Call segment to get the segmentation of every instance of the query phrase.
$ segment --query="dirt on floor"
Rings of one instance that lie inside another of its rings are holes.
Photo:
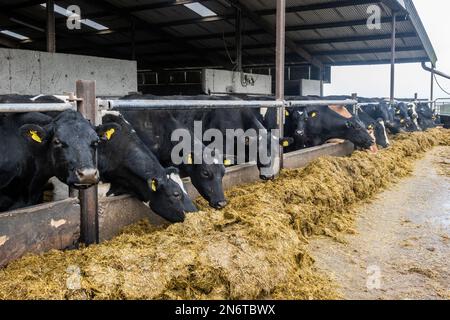
[[[378,195],[372,203],[361,206],[358,210],[359,217],[355,226],[356,234],[345,236],[342,244],[329,238],[316,238],[310,241],[309,251],[315,260],[318,268],[332,277],[340,287],[341,295],[347,299],[450,299],[450,151],[450,147],[436,147],[423,159],[416,163],[413,175],[386,191]]]

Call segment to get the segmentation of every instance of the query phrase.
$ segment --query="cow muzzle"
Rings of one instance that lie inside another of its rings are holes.
[[[84,168],[82,169],[77,169],[75,172],[75,176],[77,181],[74,184],[75,187],[80,188],[84,188],[89,187],[98,183],[99,181],[99,173],[97,169],[91,168]]]
[[[222,209],[226,207],[228,203],[226,200],[222,200],[224,201],[220,201],[215,203],[210,203],[210,206],[216,209]]]

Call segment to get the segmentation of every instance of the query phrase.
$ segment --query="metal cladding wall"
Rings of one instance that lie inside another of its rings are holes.
[[[9,94],[13,93],[22,94],[61,94],[75,91],[74,83],[79,79],[88,79],[96,81],[96,94],[100,96],[120,96],[137,91],[137,66],[136,61],[131,61],[87,56],[11,49],[0,49],[0,94]]]

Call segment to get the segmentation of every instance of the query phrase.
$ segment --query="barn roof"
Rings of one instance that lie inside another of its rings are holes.
[[[56,13],[57,52],[80,54],[127,59],[136,58],[139,68],[222,66],[229,64],[234,58],[236,6],[243,12],[243,65],[274,65],[275,45],[276,0],[95,0],[97,1],[81,0],[75,2],[80,6],[82,19],[89,19],[106,27],[106,30],[98,30],[83,23],[81,30],[69,30],[66,25],[67,18],[61,14]],[[325,65],[353,65],[390,63],[391,19],[394,10],[397,15],[397,62],[436,62],[437,58],[425,29],[411,0],[286,0],[286,64],[306,64],[305,54]],[[46,12],[41,0],[0,0],[0,30],[9,30],[25,36],[30,39],[19,40],[4,34],[0,36],[0,44],[35,50],[45,50],[46,38],[45,30]],[[368,7],[375,4],[381,9],[381,28],[371,29],[367,28]],[[197,2],[213,12],[202,16],[188,7]],[[59,7],[66,8],[73,4],[73,0],[54,1]],[[135,45],[133,54],[132,44],[133,40]]]

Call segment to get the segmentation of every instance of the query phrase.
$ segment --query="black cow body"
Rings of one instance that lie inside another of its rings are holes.
[[[357,112],[356,115],[363,124],[368,131],[372,131],[374,135],[376,144],[383,148],[387,148],[390,144],[389,139],[387,135],[386,127],[383,119],[379,118],[380,119],[374,119],[366,112],[361,108],[357,108]],[[353,107],[348,105],[347,109],[353,114]]]
[[[117,112],[108,112],[103,117],[103,123],[98,129],[99,134],[102,138],[99,149],[99,168],[102,181],[111,183],[111,188],[107,195],[131,194],[143,202],[149,202],[150,206],[154,212],[171,222],[182,222],[185,217],[185,212],[193,212],[197,209],[184,189],[178,170],[174,168],[164,169],[158,159],[140,139],[131,125]]]
[[[436,118],[437,118],[435,113],[428,105],[428,104],[423,103],[419,103],[417,106],[416,110],[418,115],[418,122],[421,129],[425,131],[429,129],[437,127],[436,126]]]
[[[194,121],[201,121],[204,115],[200,110],[199,112],[183,110],[177,111],[150,111],[123,111],[122,113],[135,129],[138,135],[149,149],[155,154],[164,166],[177,166],[183,174],[189,176],[194,186],[198,190],[202,197],[206,199],[212,207],[219,209],[225,207],[227,203],[225,197],[223,189],[222,180],[225,173],[225,168],[223,164],[223,158],[219,151],[207,150],[201,138],[194,136]],[[172,141],[172,133],[183,128],[191,137],[191,155],[186,155],[190,160],[175,164],[172,160],[172,151],[179,141]],[[135,95],[122,98],[129,100],[139,100],[143,99],[152,100],[158,99],[181,100],[205,100],[205,97],[185,97],[177,96],[164,98],[148,95]],[[215,160],[211,163],[207,163],[202,160],[205,149],[214,155]]]
[[[1,211],[37,204],[41,201],[45,185],[50,178],[54,176],[68,185],[79,189],[88,187],[97,183],[99,178],[94,159],[94,154],[99,139],[93,127],[77,112],[69,110],[60,113],[55,119],[41,113],[12,114],[2,118],[0,130],[5,142],[0,148],[1,157],[0,164],[1,179],[0,186]]]

